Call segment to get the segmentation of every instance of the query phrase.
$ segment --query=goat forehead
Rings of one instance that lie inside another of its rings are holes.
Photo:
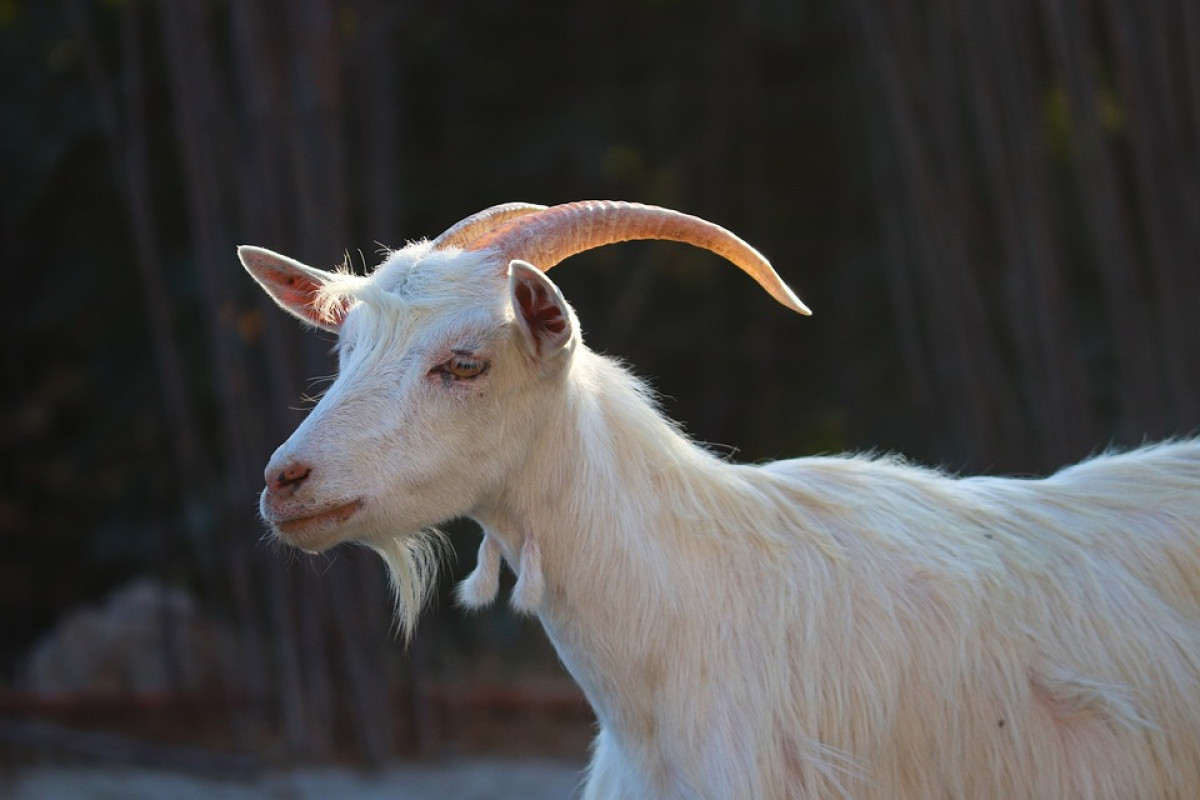
[[[493,328],[506,317],[507,297],[505,277],[494,258],[458,250],[428,251],[428,243],[419,243],[394,252],[368,277],[339,274],[323,291],[328,302],[348,302],[353,306],[342,325],[340,337],[344,345],[370,341],[377,345],[395,345],[413,338],[430,335],[456,325]]]
[[[369,282],[373,287],[405,302],[420,305],[441,305],[449,303],[490,303],[500,296],[505,283],[505,268],[498,263],[494,254],[469,252],[453,248],[442,250],[431,250],[425,241],[392,253],[371,275]]]
[[[343,369],[353,363],[383,360],[388,361],[423,356],[439,356],[447,348],[485,349],[505,324],[505,316],[501,308],[466,303],[434,305],[406,301],[388,294],[366,293],[351,309],[343,322],[339,342]]]

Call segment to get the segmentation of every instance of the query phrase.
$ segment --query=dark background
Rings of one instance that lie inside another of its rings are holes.
[[[430,235],[495,202],[613,198],[667,205],[723,224],[763,251],[816,315],[795,317],[718,258],[677,244],[625,244],[577,257],[552,274],[579,313],[590,346],[622,358],[664,393],[666,410],[696,437],[748,461],[847,450],[893,451],[956,471],[1038,475],[1102,449],[1193,432],[1200,420],[1200,9],[1190,0],[618,0],[609,3],[334,0],[0,1],[0,252],[5,270],[0,409],[0,691],[17,698],[24,654],[66,610],[145,573],[190,590],[230,635],[213,713],[235,749],[264,748],[284,759],[339,753],[374,760],[431,746],[430,699],[445,680],[561,681],[537,628],[503,610],[467,619],[442,595],[408,654],[390,637],[382,566],[353,547],[313,559],[264,544],[254,508],[262,467],[332,371],[328,337],[310,333],[269,305],[235,261],[235,244],[261,244],[317,266],[374,266],[377,249]],[[466,574],[478,536],[461,523],[450,528],[460,556],[446,572]]]

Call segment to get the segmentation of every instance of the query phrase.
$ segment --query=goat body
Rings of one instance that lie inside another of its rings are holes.
[[[582,685],[602,724],[588,797],[1113,797],[1191,797],[1200,778],[1200,442],[1186,442],[1094,459],[1045,480],[957,479],[890,460],[808,458],[755,467],[727,464],[688,443],[645,406],[639,390],[603,361],[582,396],[550,425],[507,501],[477,515],[510,563],[525,566],[521,543],[539,541],[542,599],[534,607],[573,677]]]
[[[393,254],[370,278],[320,273],[263,250],[244,248],[242,261],[286,309],[340,334],[342,370],[328,394],[268,465],[262,513],[283,539],[311,550],[354,538],[375,548],[393,570],[403,626],[411,628],[434,566],[422,528],[453,516],[471,515],[485,530],[477,568],[459,589],[463,603],[477,607],[495,598],[502,559],[518,574],[512,604],[537,616],[595,710],[600,726],[584,798],[653,798],[1200,797],[1200,440],[1184,440],[1091,459],[1044,479],[958,478],[884,458],[805,458],[752,467],[728,463],[699,448],[659,413],[645,386],[615,362],[583,347],[574,314],[549,279],[505,250],[506,242],[549,211],[506,205],[505,236],[479,250],[419,243]]]

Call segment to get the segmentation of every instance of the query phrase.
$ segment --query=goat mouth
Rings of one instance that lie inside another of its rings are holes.
[[[319,529],[343,524],[359,511],[365,503],[361,497],[343,504],[328,507],[311,514],[272,521],[273,525],[278,532],[290,538],[295,538],[312,532]]]

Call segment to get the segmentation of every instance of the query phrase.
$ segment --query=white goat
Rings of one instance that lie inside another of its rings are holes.
[[[728,257],[794,310],[806,311],[757,252],[718,226],[674,212],[631,204],[594,202],[549,208],[514,203],[480,212],[439,237],[395,252],[369,277],[324,273],[260,248],[240,249],[245,267],[287,311],[339,335],[340,376],[267,467],[261,512],[281,539],[314,552],[353,539],[377,549],[394,574],[401,625],[411,631],[436,565],[427,527],[464,514],[484,527],[477,568],[461,587],[461,601],[475,607],[493,600],[501,558],[519,575],[511,602],[538,617],[600,720],[585,798],[1200,798],[1200,440],[1181,441],[1093,459],[1043,480],[953,477],[888,458],[807,458],[751,467],[727,463],[692,443],[658,412],[647,388],[617,363],[584,347],[574,313],[542,270],[589,247],[634,238],[665,238],[697,244]]]

